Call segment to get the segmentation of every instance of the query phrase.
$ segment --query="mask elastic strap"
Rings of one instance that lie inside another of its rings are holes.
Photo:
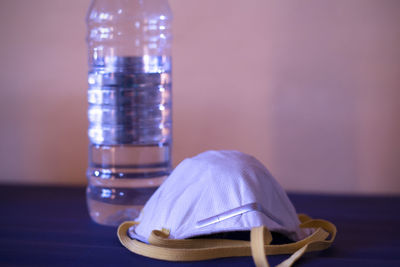
[[[306,252],[323,250],[329,247],[333,241],[336,235],[336,227],[330,222],[323,220],[315,220],[305,215],[299,215],[301,228],[315,228],[314,233],[302,240],[293,243],[280,245],[269,245],[272,239],[267,228],[263,226],[251,229],[251,242],[238,240],[216,239],[169,239],[169,232],[164,229],[161,231],[157,230],[153,230],[149,238],[150,245],[136,240],[132,240],[127,233],[129,228],[138,222],[125,222],[118,227],[118,236],[121,243],[129,250],[137,254],[157,259],[172,261],[194,261],[228,257],[243,256],[253,256],[256,266],[269,266],[265,256],[267,255],[288,254],[294,254],[278,266],[290,266]]]

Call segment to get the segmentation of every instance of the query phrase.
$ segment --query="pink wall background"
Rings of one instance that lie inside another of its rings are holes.
[[[400,1],[303,1],[294,2],[254,0],[250,1],[228,0],[170,0],[174,15],[174,165],[183,159],[209,149],[236,149],[256,156],[269,168],[286,190],[338,193],[400,193],[400,104]],[[86,184],[85,175],[87,146],[86,127],[86,50],[84,17],[90,1],[35,0],[2,0],[0,4],[0,166],[1,170],[0,183],[51,184]]]

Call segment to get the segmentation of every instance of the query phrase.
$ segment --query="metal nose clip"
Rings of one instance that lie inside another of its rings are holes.
[[[263,209],[261,205],[255,202],[253,202],[224,212],[220,214],[204,219],[201,220],[196,223],[196,228],[199,228],[207,226],[239,215],[249,212],[254,211],[258,211],[262,213],[269,218],[275,222],[280,225],[282,225],[282,222],[265,209]]]

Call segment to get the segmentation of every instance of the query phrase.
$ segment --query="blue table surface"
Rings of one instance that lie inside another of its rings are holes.
[[[156,260],[143,257],[130,252],[120,245],[116,235],[116,228],[98,225],[92,222],[88,215],[85,198],[85,189],[77,187],[56,187],[0,186],[0,266],[95,266],[250,266],[254,266],[251,257],[228,258],[197,262],[183,262],[179,263]],[[297,262],[296,266],[400,266],[400,196],[385,197],[369,196],[355,196],[288,194],[299,213],[305,213],[315,218],[322,218],[333,222],[338,227],[338,235],[332,247],[326,251],[309,253]],[[267,257],[272,267],[288,257],[287,255]]]

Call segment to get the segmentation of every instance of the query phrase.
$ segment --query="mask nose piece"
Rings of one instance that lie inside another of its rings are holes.
[[[196,228],[200,228],[208,226],[228,219],[248,212],[257,211],[262,213],[276,223],[282,226],[282,222],[265,209],[258,203],[257,202],[253,202],[253,203],[246,204],[238,207],[213,216],[196,222]]]

